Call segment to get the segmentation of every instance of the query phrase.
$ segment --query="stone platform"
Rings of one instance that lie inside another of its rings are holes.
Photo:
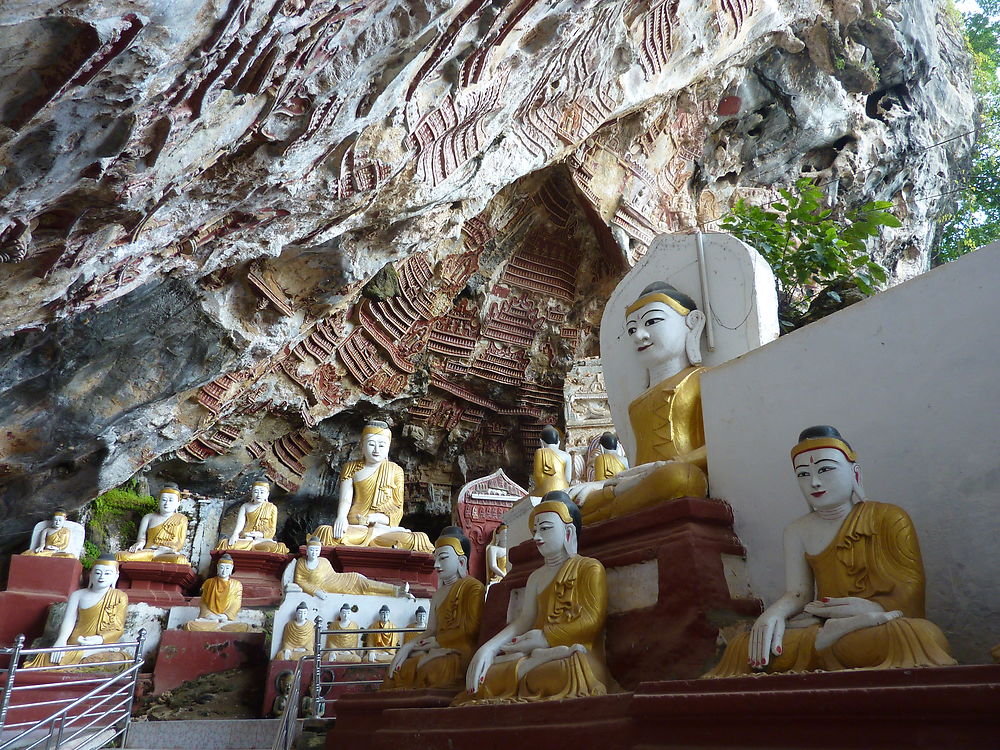
[[[211,553],[213,564],[211,575],[215,575],[215,566],[221,555],[228,554],[232,557],[234,565],[233,577],[243,583],[243,607],[260,607],[277,605],[283,597],[281,582],[282,573],[290,561],[295,559],[295,555],[255,551],[231,550],[215,550]]]
[[[152,694],[157,695],[173,689],[182,683],[200,676],[235,668],[252,669],[262,669],[267,659],[264,649],[265,633],[211,632],[188,632],[181,630],[165,630],[161,638],[153,675],[154,685]]]
[[[1000,665],[896,670],[855,671],[704,680],[685,680],[641,683],[633,693],[563,701],[450,708],[420,706],[421,700],[433,701],[416,693],[408,700],[391,693],[381,695],[381,713],[368,696],[351,696],[340,700],[337,724],[327,737],[327,749],[359,745],[378,750],[508,750],[512,747],[572,747],[577,750],[677,748],[751,750],[782,748],[833,750],[916,747],[958,749],[995,747],[1000,733]]]
[[[18,634],[24,634],[28,645],[43,633],[50,604],[66,601],[71,593],[80,587],[82,572],[81,564],[78,559],[13,555],[10,560],[7,590],[0,593],[0,647],[12,646]],[[0,657],[0,668],[7,666],[7,657]]]
[[[321,551],[321,556],[328,559],[336,572],[356,572],[372,579],[396,585],[409,584],[411,593],[418,598],[429,598],[437,588],[437,577],[433,567],[433,555],[429,553],[378,547],[324,546]],[[305,546],[300,546],[300,555],[305,556]]]
[[[657,679],[688,679],[700,676],[715,657],[720,624],[754,617],[761,612],[760,603],[749,596],[749,587],[740,583],[740,570],[745,552],[732,528],[732,510],[724,501],[702,498],[683,498],[626,516],[584,527],[580,541],[579,554],[601,560],[608,573],[609,606],[606,630],[607,660],[610,670],[623,688],[630,689],[645,681]],[[510,549],[511,573],[502,581],[492,586],[484,609],[480,643],[497,632],[507,623],[511,594],[525,586],[529,574],[543,563],[531,540]]]
[[[144,603],[159,607],[166,607],[187,605],[191,596],[196,595],[198,577],[194,569],[189,565],[151,562],[121,562],[119,566],[120,575],[118,587],[127,593],[130,603]]]

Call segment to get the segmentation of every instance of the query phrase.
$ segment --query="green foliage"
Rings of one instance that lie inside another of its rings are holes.
[[[88,570],[92,568],[97,559],[101,553],[100,548],[94,543],[88,539],[85,539],[83,547],[83,553],[81,558],[81,562],[84,569]]]
[[[94,499],[89,508],[89,518],[87,522],[87,543],[94,548],[94,559],[100,552],[100,547],[105,546],[110,537],[115,536],[129,541],[134,539],[138,531],[138,524],[142,516],[157,509],[157,501],[151,496],[137,494],[134,483],[128,482],[120,487],[110,490]],[[86,546],[87,555],[92,551]]]
[[[932,263],[936,265],[952,260],[1000,237],[1000,78],[997,71],[1000,66],[1000,0],[979,0],[983,13],[952,16],[956,25],[964,31],[973,63],[973,88],[980,102],[981,112],[971,164],[967,172],[959,177],[963,187],[957,188],[955,210],[939,219],[942,228],[941,239],[932,253]]]
[[[870,296],[887,277],[885,270],[869,256],[867,240],[878,236],[881,227],[899,227],[902,223],[888,211],[893,204],[886,201],[870,202],[858,209],[847,211],[841,219],[834,218],[833,210],[824,206],[824,193],[808,179],[799,179],[794,187],[780,190],[781,199],[765,207],[749,205],[742,198],[722,221],[722,228],[755,248],[769,262],[775,275],[779,302],[779,319],[786,330],[796,327],[808,308],[819,287],[847,283]]]

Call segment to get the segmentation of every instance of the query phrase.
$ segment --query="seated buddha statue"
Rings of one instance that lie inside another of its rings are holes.
[[[430,604],[431,614],[425,632],[417,638],[404,643],[395,654],[381,689],[426,688],[454,688],[457,692],[463,684],[467,667],[478,640],[485,591],[482,583],[468,574],[468,561],[471,550],[471,543],[458,527],[447,527],[437,539],[434,554],[439,587],[432,597]]]
[[[507,549],[508,529],[507,524],[500,524],[494,531],[490,543],[486,549],[487,577],[487,584],[491,585],[500,581],[506,576],[510,568]]]
[[[182,630],[202,632],[208,631],[249,632],[250,626],[246,623],[238,622],[237,617],[242,605],[243,589],[242,583],[232,577],[234,562],[231,556],[224,554],[217,561],[217,575],[205,581],[202,587],[200,600],[199,617],[182,625]]]
[[[285,592],[303,592],[325,600],[329,594],[344,594],[377,595],[398,597],[409,596],[408,584],[399,586],[370,579],[361,574],[354,572],[339,573],[334,570],[329,560],[321,557],[322,544],[318,538],[312,537],[307,544],[306,555],[290,562],[283,573],[282,581]]]
[[[629,405],[629,416],[636,440],[636,465],[604,480],[575,485],[569,491],[582,510],[584,524],[622,516],[654,504],[688,496],[707,497],[707,462],[700,394],[701,358],[700,339],[705,323],[705,316],[690,297],[666,283],[658,282],[645,288],[639,298],[626,309],[625,331],[635,349],[636,365],[645,369],[647,389]]]
[[[482,645],[472,658],[466,677],[467,692],[459,695],[453,704],[520,702],[604,695],[610,680],[604,658],[604,628],[607,611],[607,587],[605,570],[600,561],[577,555],[577,540],[582,525],[578,508],[562,490],[547,494],[528,516],[534,541],[545,563],[529,576],[522,599],[521,610],[514,620]]]
[[[50,521],[37,523],[33,532],[30,549],[20,554],[30,556],[78,558],[82,550],[83,540],[83,527],[67,520],[67,512],[63,509],[57,509],[53,513]]]
[[[154,562],[189,565],[187,557],[179,552],[186,541],[188,518],[183,514],[176,511],[180,500],[180,489],[176,484],[168,483],[160,491],[157,511],[145,515],[141,521],[136,542],[125,551],[119,552],[116,557],[120,561]]]
[[[292,619],[285,624],[276,656],[277,660],[299,660],[306,656],[312,656],[315,652],[315,625],[309,621],[309,607],[305,602],[301,602],[296,608]]]
[[[598,453],[594,460],[593,471],[594,481],[602,482],[616,476],[628,468],[627,460],[620,449],[620,445],[615,434],[610,432],[604,432],[599,439],[598,448]]]
[[[401,642],[399,632],[371,632],[364,635],[364,644],[367,648],[363,661],[372,663],[391,662]],[[369,629],[391,631],[396,629],[396,625],[390,619],[391,609],[386,605],[381,606],[377,619],[369,627]]]
[[[117,561],[111,554],[102,554],[96,561],[91,571],[88,588],[74,591],[68,599],[64,617],[54,642],[53,647],[112,645],[120,642],[124,633],[128,599],[126,593],[115,588],[119,574]],[[117,661],[130,661],[132,656],[116,649],[102,650],[86,649],[34,655],[24,663],[26,667],[64,666],[68,668],[78,664],[82,670],[89,664]],[[102,665],[101,671],[113,671],[109,666]]]
[[[313,535],[319,538],[325,546],[339,545],[388,547],[425,552],[430,552],[434,549],[425,533],[411,531],[400,526],[404,504],[404,475],[401,467],[387,458],[392,435],[386,422],[372,421],[362,431],[361,444],[363,459],[346,463],[341,472],[337,517],[332,527],[328,525],[319,526]]]
[[[357,622],[351,619],[352,612],[358,608],[352,608],[350,604],[344,603],[341,607],[336,619],[328,624],[328,631],[347,631],[345,632],[330,632],[326,637],[324,661],[347,663],[361,663],[361,653],[359,649],[361,642],[360,627]]]
[[[786,582],[784,595],[760,614],[749,632],[740,634],[727,647],[720,663],[706,677],[723,677],[750,673],[933,666],[954,664],[945,636],[937,626],[924,618],[925,576],[916,532],[907,513],[895,505],[865,500],[861,482],[861,471],[854,452],[837,430],[827,425],[804,429],[791,453],[792,465],[810,511],[788,525],[784,533]]]
[[[423,631],[427,629],[428,617],[427,609],[422,605],[417,608],[414,614],[414,620],[410,623],[409,627],[418,629],[419,632],[413,631],[403,634],[403,643],[404,645],[412,641],[417,640],[424,635]]]
[[[250,499],[240,506],[233,532],[228,538],[221,538],[215,549],[225,550],[259,551],[285,554],[289,552],[286,545],[275,540],[277,525],[277,507],[269,501],[270,485],[267,481],[257,481],[252,485]]]
[[[573,462],[571,456],[565,451],[560,448],[560,434],[552,425],[548,425],[541,430],[539,437],[539,448],[535,451],[532,472],[533,488],[531,492],[532,496],[540,498],[550,491],[567,489],[572,481]]]

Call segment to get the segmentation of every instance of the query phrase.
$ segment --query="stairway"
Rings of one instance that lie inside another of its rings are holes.
[[[138,721],[131,724],[126,747],[140,750],[270,750],[277,732],[280,720],[276,719],[254,720],[189,720],[167,721]]]

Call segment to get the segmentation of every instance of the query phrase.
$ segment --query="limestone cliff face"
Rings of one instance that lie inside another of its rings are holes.
[[[0,11],[0,521],[14,535],[55,503],[79,504],[146,467],[203,490],[232,491],[261,468],[288,492],[328,495],[364,417],[380,414],[393,420],[414,495],[446,509],[449,489],[500,465],[518,470],[542,425],[559,421],[563,373],[574,358],[596,354],[596,326],[609,289],[657,233],[712,226],[737,196],[771,197],[773,185],[815,175],[848,202],[891,198],[906,225],[887,233],[878,252],[898,280],[924,269],[937,211],[957,161],[968,152],[973,111],[964,47],[930,0],[789,0],[464,0],[267,0],[107,0],[55,3],[15,0]]]

